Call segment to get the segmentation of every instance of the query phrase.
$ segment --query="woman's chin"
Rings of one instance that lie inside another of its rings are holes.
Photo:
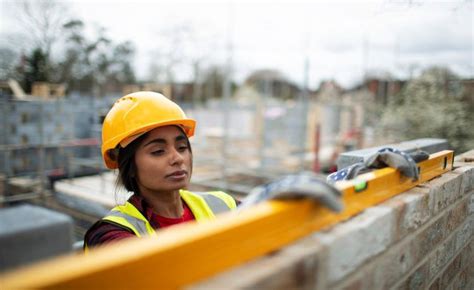
[[[181,180],[183,181],[168,182],[168,184],[167,188],[169,188],[169,190],[178,190],[186,188],[188,188],[189,184],[190,183],[186,180]]]

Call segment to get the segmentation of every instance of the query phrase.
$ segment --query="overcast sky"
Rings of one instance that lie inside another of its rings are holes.
[[[334,79],[347,87],[361,80],[364,72],[390,72],[397,77],[404,78],[430,65],[446,65],[462,76],[473,77],[474,73],[473,0],[433,1],[390,1],[307,1],[295,3],[295,1],[95,1],[67,1],[71,12],[85,21],[88,26],[98,25],[106,28],[111,38],[117,41],[131,40],[136,46],[136,72],[140,78],[148,77],[150,64],[157,58],[156,52],[165,47],[174,47],[183,53],[186,61],[175,70],[178,77],[183,80],[192,76],[188,59],[201,59],[204,67],[213,64],[224,64],[230,54],[234,78],[240,82],[255,69],[277,69],[299,84],[303,83],[305,58],[309,60],[309,86],[315,89],[322,79]],[[177,27],[187,27],[191,29],[191,35],[177,45],[163,35],[163,31],[171,31]],[[2,31],[14,29],[2,20]],[[2,0],[2,19],[5,15],[6,0]]]

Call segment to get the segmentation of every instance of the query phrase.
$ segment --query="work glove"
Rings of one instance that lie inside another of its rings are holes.
[[[388,166],[398,170],[405,176],[411,178],[415,181],[419,179],[419,174],[417,164],[419,162],[429,158],[429,154],[423,151],[417,151],[409,154],[396,149],[387,147],[379,150],[374,154],[368,157],[363,161],[354,164],[329,175],[327,178],[327,183],[334,183],[340,180],[350,180],[361,174],[368,172],[374,169],[380,169]]]
[[[341,192],[333,186],[318,178],[314,175],[310,173],[301,173],[299,174],[286,176],[273,182],[252,189],[248,197],[244,199],[238,209],[244,209],[266,200],[279,199],[296,199],[307,198],[320,203],[333,211],[340,212],[343,208],[341,200]]]
[[[419,177],[419,172],[417,166],[417,162],[408,154],[402,151],[392,148],[383,148],[376,153],[368,157],[365,161],[365,165],[370,168],[374,168],[376,169],[383,168],[388,166],[396,169],[400,171],[404,176],[412,178],[415,182]],[[430,156],[424,151],[426,157],[428,158]]]

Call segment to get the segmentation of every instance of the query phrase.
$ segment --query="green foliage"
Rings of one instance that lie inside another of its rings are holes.
[[[40,48],[36,48],[31,54],[31,56],[26,59],[26,67],[25,71],[23,75],[23,85],[27,92],[31,92],[32,84],[35,82],[46,82],[50,81],[50,74],[51,68],[48,55]]]
[[[135,83],[135,74],[132,66],[135,49],[131,42],[115,43],[108,38],[104,29],[99,29],[94,37],[86,36],[85,25],[81,20],[69,18],[61,13],[62,3],[53,1],[41,1],[37,3],[23,1],[21,13],[23,23],[28,27],[38,22],[34,31],[28,30],[24,34],[31,34],[23,48],[26,52],[22,55],[16,51],[8,48],[6,44],[0,44],[0,55],[2,59],[0,63],[0,79],[5,80],[9,78],[14,78],[21,82],[26,92],[31,92],[32,83],[41,81],[66,84],[69,91],[80,91],[90,95],[102,96],[109,92],[120,91],[122,85]],[[51,49],[53,43],[57,43],[61,50],[54,54]],[[50,21],[44,17],[51,17]],[[53,23],[55,27],[50,27]]]
[[[463,99],[463,85],[457,76],[446,68],[434,67],[424,71],[421,76],[409,82],[397,97],[391,100],[382,115],[382,126],[388,138],[403,140],[422,138],[445,138],[457,152],[463,152],[474,147],[474,130],[472,130],[473,118],[469,111],[469,105]]]
[[[115,45],[105,34],[105,30],[99,30],[96,38],[88,39],[84,34],[84,23],[79,20],[72,20],[64,25],[64,30],[67,45],[64,59],[58,65],[60,73],[60,81],[68,83],[70,88],[76,90],[90,92],[95,90],[100,95],[104,94],[108,88],[131,83],[135,81],[135,77],[133,69],[130,65],[135,52],[132,42],[125,42]]]

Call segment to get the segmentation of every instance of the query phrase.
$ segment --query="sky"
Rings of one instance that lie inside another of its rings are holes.
[[[150,78],[150,65],[159,59],[160,52],[172,51],[179,60],[174,67],[175,76],[181,80],[193,79],[192,63],[199,60],[201,70],[214,65],[228,65],[231,69],[233,79],[240,83],[254,71],[260,69],[276,69],[298,85],[306,83],[315,90],[322,80],[334,79],[345,87],[355,86],[366,75],[390,73],[395,78],[405,78],[417,74],[424,68],[434,65],[446,65],[463,77],[474,77],[474,21],[472,0],[432,1],[377,0],[369,1],[160,1],[88,1],[64,0],[70,14],[83,19],[91,30],[95,27],[104,27],[114,41],[132,41],[136,48],[135,70],[140,79]],[[15,31],[14,20],[8,13],[7,7],[16,1],[0,0],[2,4],[2,19],[0,33]]]

